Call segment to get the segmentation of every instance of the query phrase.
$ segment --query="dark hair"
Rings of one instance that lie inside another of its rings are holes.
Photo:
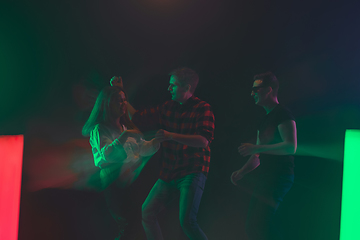
[[[199,81],[199,77],[197,73],[193,70],[189,68],[185,67],[183,67],[175,69],[168,74],[176,76],[181,85],[184,86],[187,84],[191,85],[190,92],[193,94],[196,88]]]
[[[127,100],[127,96],[125,92],[121,87],[115,86],[109,86],[104,88],[99,94],[89,117],[82,129],[82,136],[89,136],[90,132],[94,129],[94,127],[98,124],[110,125],[110,116],[111,112],[110,103],[113,97],[115,97],[120,91],[124,91]],[[128,114],[123,114],[120,119],[121,123],[125,125],[129,129],[138,129],[130,119]]]
[[[278,80],[275,75],[271,72],[268,72],[264,73],[258,74],[254,76],[254,81],[257,80],[262,80],[262,86],[268,87],[269,86],[271,87],[273,91],[273,95],[276,96],[277,96],[278,91],[279,87],[279,83]]]

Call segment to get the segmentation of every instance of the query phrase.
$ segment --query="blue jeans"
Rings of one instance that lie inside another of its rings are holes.
[[[157,219],[157,215],[161,210],[165,208],[168,203],[180,194],[179,205],[179,217],[181,226],[185,234],[192,240],[207,240],[206,236],[197,224],[197,215],[206,180],[206,176],[202,173],[195,173],[185,176],[185,177],[168,182],[158,179],[146,199],[142,206],[142,223],[148,240],[163,240],[162,233]]]

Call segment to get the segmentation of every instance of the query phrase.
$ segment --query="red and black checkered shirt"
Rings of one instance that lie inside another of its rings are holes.
[[[200,135],[206,138],[210,142],[206,148],[192,147],[173,141],[166,141],[162,142],[162,165],[159,178],[165,181],[169,181],[180,178],[189,174],[202,172],[207,176],[209,170],[210,160],[210,144],[214,137],[214,116],[210,105],[196,97],[192,96],[185,103],[181,104],[175,101],[168,101],[163,104],[156,107],[136,112],[133,116],[133,120],[135,124],[156,126],[157,128],[176,133],[190,135]]]

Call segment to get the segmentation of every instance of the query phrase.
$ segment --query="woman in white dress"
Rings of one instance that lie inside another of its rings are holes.
[[[127,98],[123,88],[116,86],[110,86],[104,88],[98,96],[96,102],[88,119],[83,128],[82,132],[84,136],[90,136],[90,142],[94,159],[95,166],[101,168],[100,172],[101,188],[104,192],[105,198],[111,214],[116,221],[119,227],[119,235],[116,239],[125,239],[124,232],[125,228],[128,224],[125,204],[127,195],[127,189],[136,179],[145,165],[150,156],[154,154],[158,150],[160,145],[158,140],[154,139],[149,141],[145,141],[142,134],[129,118],[127,108]]]

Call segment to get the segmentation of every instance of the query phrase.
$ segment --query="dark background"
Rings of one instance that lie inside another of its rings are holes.
[[[212,144],[211,168],[198,216],[199,224],[210,239],[245,239],[244,223],[249,195],[245,183],[239,188],[234,187],[229,180],[230,174],[241,167],[246,159],[239,156],[236,150],[241,143],[255,141],[256,122],[265,112],[254,104],[250,92],[253,74],[271,70],[280,80],[279,101],[290,108],[297,119],[298,135],[298,149],[296,159],[296,181],[278,212],[288,239],[299,240],[339,239],[343,146],[345,129],[360,128],[360,87],[358,65],[360,61],[359,3],[355,1],[290,1],[170,0],[99,1],[91,0],[31,1],[3,1],[0,10],[0,110],[0,135],[25,134],[23,181],[20,220],[19,239],[111,239],[114,226],[99,192],[74,187],[74,182],[81,180],[78,172],[67,172],[68,162],[77,160],[81,152],[88,153],[87,139],[81,136],[81,128],[88,116],[97,94],[114,75],[121,75],[131,103],[136,109],[159,104],[170,98],[167,88],[169,71],[180,66],[187,66],[199,72],[200,82],[195,94],[212,105],[216,120],[215,139]],[[139,239],[145,239],[139,222],[141,205],[157,176],[159,157],[154,156],[132,188],[134,219],[139,225]],[[185,239],[178,223],[177,203],[175,201],[160,217],[165,239]],[[89,172],[93,171],[91,159],[87,159]]]

